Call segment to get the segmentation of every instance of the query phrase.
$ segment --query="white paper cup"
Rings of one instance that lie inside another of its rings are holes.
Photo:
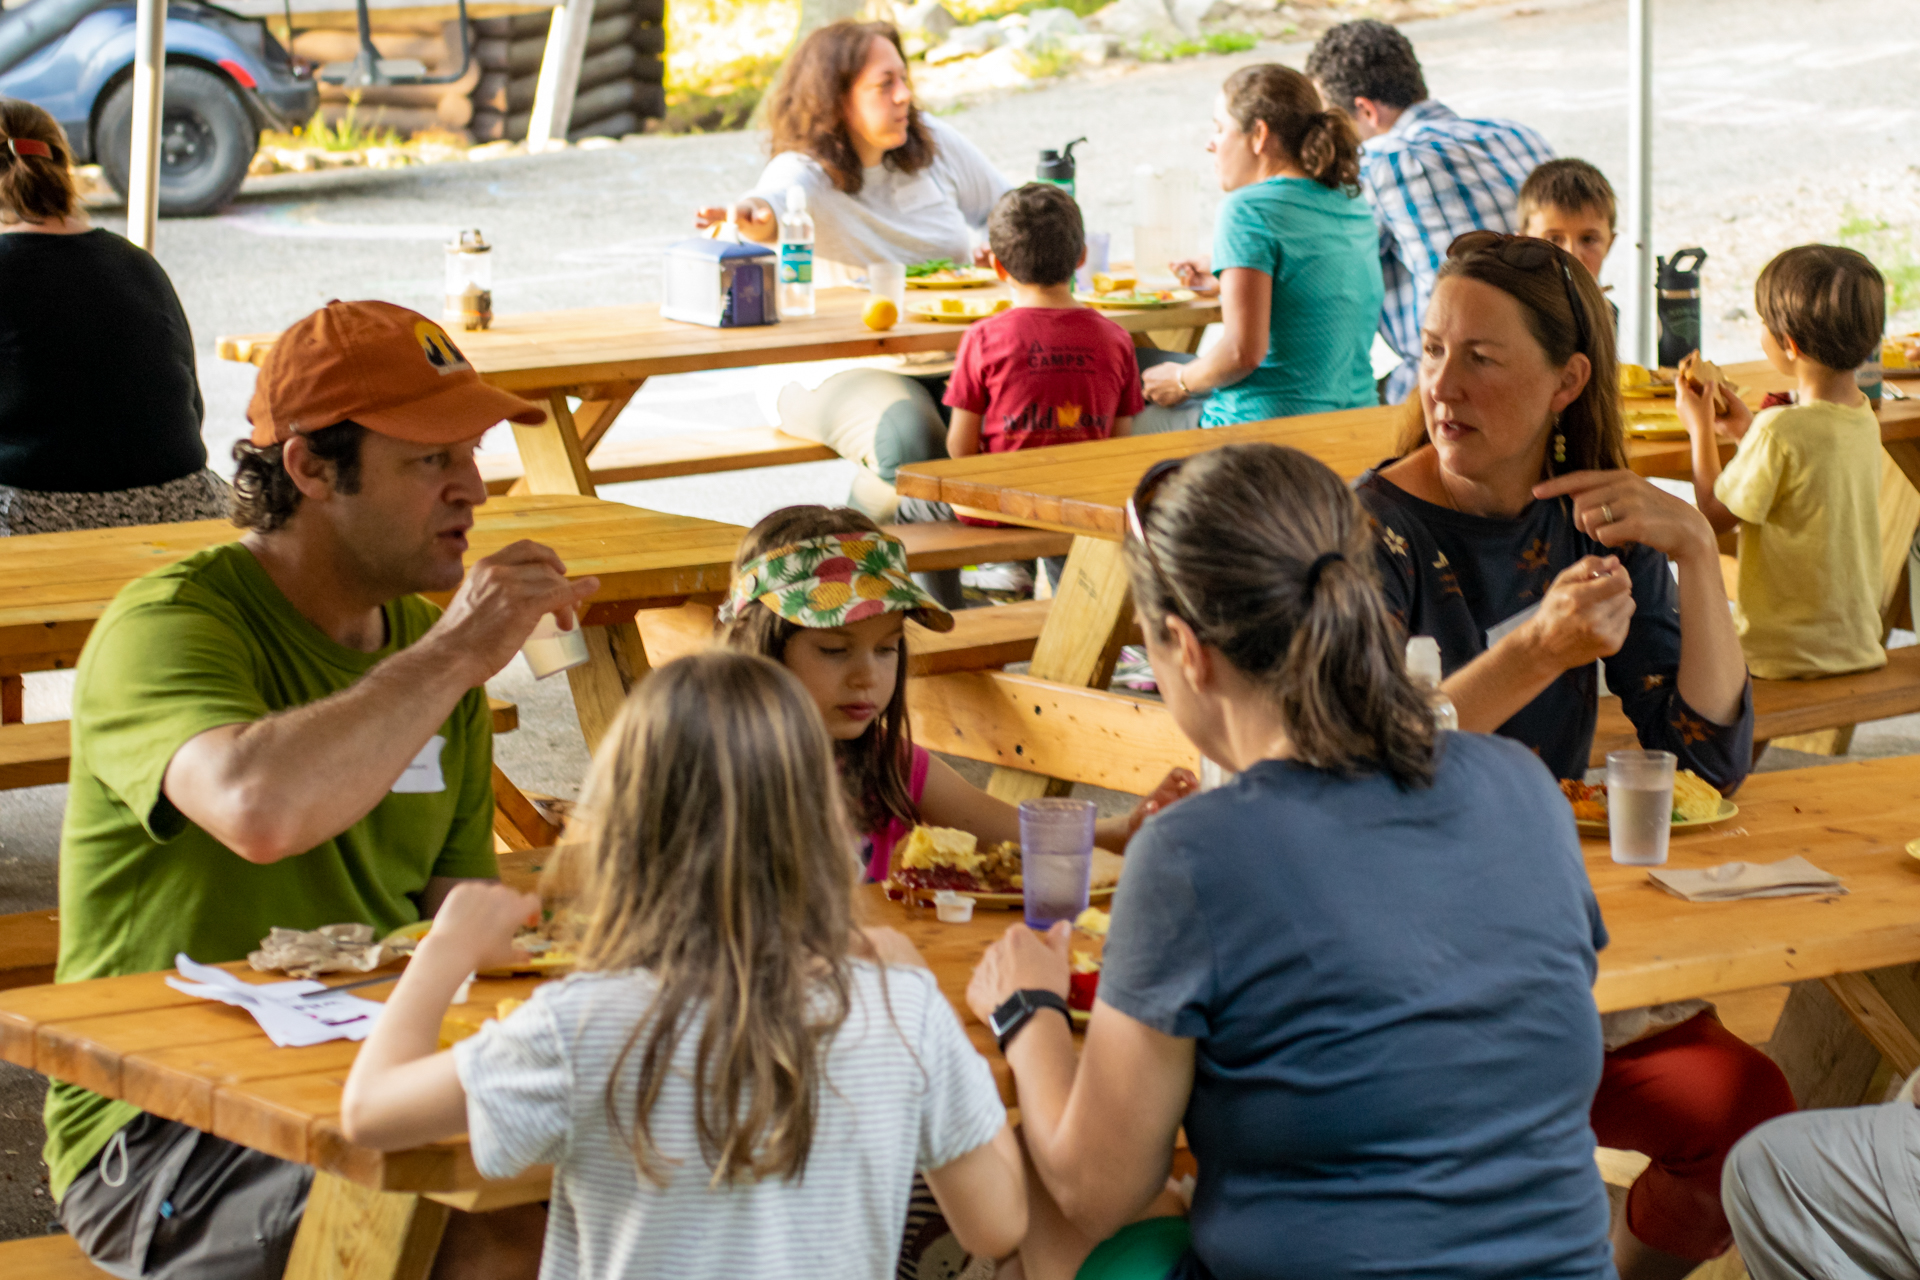
[[[576,617],[575,626],[566,630],[560,629],[551,613],[543,616],[523,646],[521,652],[527,666],[536,679],[543,679],[586,663],[590,657],[583,630]]]
[[[877,262],[868,264],[868,287],[871,294],[877,297],[883,296],[892,300],[896,308],[904,314],[906,289],[905,265],[897,262]]]

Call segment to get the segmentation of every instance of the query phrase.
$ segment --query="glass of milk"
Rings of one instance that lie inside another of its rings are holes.
[[[1667,751],[1623,750],[1607,754],[1607,788],[1608,820],[1612,859],[1620,865],[1661,865],[1667,862],[1672,814],[1676,757]]]
[[[544,614],[520,651],[528,667],[538,680],[587,663],[589,654],[583,628],[577,618],[572,628],[562,630],[552,614]]]

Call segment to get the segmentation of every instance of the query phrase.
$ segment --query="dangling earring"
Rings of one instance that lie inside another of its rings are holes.
[[[1554,427],[1553,446],[1553,455],[1555,463],[1564,464],[1567,460],[1565,434],[1559,429],[1560,415],[1556,414]]]

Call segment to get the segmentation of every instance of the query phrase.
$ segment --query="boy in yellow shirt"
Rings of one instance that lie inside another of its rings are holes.
[[[1678,378],[1677,407],[1691,439],[1696,502],[1718,533],[1739,528],[1739,574],[1735,621],[1752,674],[1771,679],[1818,676],[1882,667],[1880,536],[1877,500],[1882,464],[1878,421],[1855,381],[1854,370],[1878,351],[1884,324],[1884,283],[1871,261],[1853,250],[1810,244],[1785,251],[1765,266],[1756,283],[1756,308],[1763,324],[1762,346],[1771,365],[1797,382],[1795,403],[1753,413],[1729,393],[1725,412],[1716,409],[1714,387],[1699,390]],[[1716,432],[1739,441],[1735,456],[1721,470]]]

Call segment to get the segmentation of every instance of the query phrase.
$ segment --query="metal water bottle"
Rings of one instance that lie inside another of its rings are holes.
[[[1088,140],[1083,137],[1074,140],[1058,151],[1047,149],[1041,150],[1034,181],[1059,186],[1071,196],[1076,196],[1076,165],[1072,148]]]
[[[1657,258],[1656,307],[1658,322],[1658,365],[1673,368],[1688,354],[1701,348],[1702,326],[1700,280],[1700,267],[1708,256],[1702,248],[1681,249],[1670,258]]]

